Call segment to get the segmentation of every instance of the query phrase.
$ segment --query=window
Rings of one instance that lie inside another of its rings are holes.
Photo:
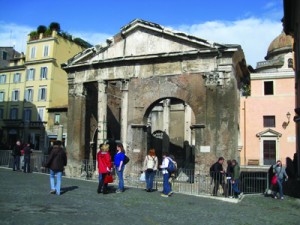
[[[264,140],[263,143],[264,153],[263,151],[264,159],[264,165],[272,165],[276,163],[276,141],[272,140]]]
[[[19,90],[13,90],[12,93],[12,101],[19,101]]]
[[[288,60],[288,68],[293,68],[293,60],[294,59],[290,58]]]
[[[33,89],[32,88],[28,88],[25,90],[25,94],[24,99],[27,101],[32,102],[33,100]]]
[[[2,58],[3,60],[7,60],[7,57],[8,53],[4,51],[2,53]]]
[[[11,108],[10,113],[10,119],[17,119],[18,117],[18,109],[16,108]]]
[[[19,73],[15,73],[14,75],[14,79],[13,82],[15,83],[19,83],[21,80],[21,74]]]
[[[45,57],[49,56],[49,46],[47,45],[44,46],[43,56]]]
[[[5,84],[6,82],[6,75],[2,74],[4,75],[0,75],[0,82],[1,84]]]
[[[40,79],[47,79],[47,67],[41,67],[41,70]]]
[[[31,109],[27,108],[28,109],[24,109],[24,121],[28,122],[31,121]]]
[[[263,123],[264,127],[275,127],[276,123],[275,125],[275,116],[263,116]]]
[[[5,92],[4,91],[0,91],[0,102],[4,102],[5,100]]]
[[[30,80],[34,80],[35,74],[35,69],[31,68],[32,69],[27,69],[26,79],[27,81]]]
[[[264,84],[264,95],[272,95],[274,94],[273,81],[265,81]]]
[[[34,46],[35,47],[31,47],[30,56],[31,59],[34,59],[36,56],[36,47]]]
[[[46,99],[46,87],[40,87],[39,90],[38,97],[38,101],[45,101]]]
[[[37,120],[39,121],[43,121],[44,117],[44,108],[38,108],[38,116]]]
[[[3,119],[4,113],[3,115],[4,111],[3,108],[0,108],[0,119]]]
[[[55,124],[60,124],[60,114],[55,114],[54,121]]]

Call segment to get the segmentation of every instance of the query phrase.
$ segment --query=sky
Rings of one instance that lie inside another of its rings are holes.
[[[17,51],[21,52],[26,50],[27,35],[41,25],[49,26],[50,22],[58,22],[62,30],[85,40],[94,45],[100,44],[110,37],[119,32],[120,28],[137,18],[160,24],[162,26],[187,33],[210,41],[225,44],[237,44],[241,45],[246,57],[247,63],[255,68],[257,62],[262,61],[266,55],[268,47],[272,40],[278,36],[282,30],[282,25],[281,20],[283,16],[283,0],[216,0],[212,1],[202,0],[114,0],[112,1],[104,0],[20,0],[16,1],[8,0],[0,0],[0,46],[14,46]]]

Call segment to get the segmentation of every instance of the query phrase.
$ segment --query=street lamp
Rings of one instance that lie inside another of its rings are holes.
[[[282,125],[283,129],[286,129],[290,122],[290,118],[291,116],[290,112],[287,112],[286,116],[288,120],[287,122],[284,121]]]

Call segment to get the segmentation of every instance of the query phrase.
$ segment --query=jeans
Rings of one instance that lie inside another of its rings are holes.
[[[62,172],[56,172],[50,169],[50,182],[51,190],[56,190],[56,194],[59,195],[60,195],[61,185]],[[55,180],[55,175],[56,177],[56,183]]]
[[[27,173],[25,172],[29,173],[30,171],[30,157],[26,157],[25,155],[24,160],[24,172]]]
[[[116,171],[119,181],[118,189],[121,191],[124,191],[124,182],[123,177],[124,165],[122,166],[120,171],[119,172],[118,167],[116,167]]]
[[[165,173],[167,174],[163,174],[163,194],[167,195],[172,191],[171,188],[169,181],[170,175],[169,173]]]
[[[13,170],[20,170],[20,156],[14,156]]]
[[[280,197],[281,199],[283,196],[283,186],[282,188],[283,179],[281,179],[277,177],[277,183],[279,191]],[[277,192],[275,192],[274,195],[275,197],[277,194]]]
[[[146,171],[145,173],[146,185],[146,189],[151,191],[153,188],[153,183],[154,177],[156,172],[152,170],[153,171]]]
[[[236,195],[240,194],[240,190],[238,189],[239,179],[236,179],[232,186],[234,193],[234,195]]]

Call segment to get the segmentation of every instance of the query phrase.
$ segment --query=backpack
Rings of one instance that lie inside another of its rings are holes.
[[[128,156],[126,155],[125,154],[124,161],[124,165],[126,165],[130,160]]]
[[[177,163],[175,161],[168,157],[169,161],[169,163],[167,169],[168,173],[174,173],[177,169]]]

